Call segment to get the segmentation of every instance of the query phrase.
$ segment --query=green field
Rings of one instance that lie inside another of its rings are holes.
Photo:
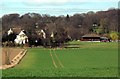
[[[22,60],[16,67],[5,70],[3,70],[3,77],[79,77],[117,77],[118,75],[118,44],[113,42],[108,43],[100,42],[84,42],[72,41],[74,42],[70,42],[68,47],[70,47],[71,48],[67,48],[59,49],[61,48],[56,49],[40,48],[29,48],[27,53],[25,57]],[[73,48],[74,46],[76,47],[76,46],[80,48]]]

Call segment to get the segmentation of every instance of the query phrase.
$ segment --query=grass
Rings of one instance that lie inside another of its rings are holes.
[[[68,42],[69,46],[73,46],[76,45],[80,47],[78,48],[70,48],[64,49],[66,48],[60,49],[55,49],[55,54],[53,49],[37,48],[29,48],[27,54],[19,64],[15,67],[10,69],[4,70],[3,71],[3,77],[79,77],[117,77],[118,75],[118,48],[117,43],[112,42],[108,43],[100,42],[93,43],[95,42],[82,42],[75,41],[71,42]],[[53,61],[56,64],[57,68],[53,63]],[[51,51],[52,56],[51,58],[50,52]],[[62,63],[63,67],[61,65]],[[53,60],[52,59],[53,57]]]

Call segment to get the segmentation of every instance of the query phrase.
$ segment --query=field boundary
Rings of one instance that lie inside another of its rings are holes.
[[[11,60],[10,65],[4,65],[0,66],[0,69],[6,69],[11,68],[17,65],[26,54],[27,52],[27,50],[25,49],[22,51]]]

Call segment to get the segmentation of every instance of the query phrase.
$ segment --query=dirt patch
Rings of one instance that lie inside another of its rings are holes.
[[[22,51],[25,49],[19,48],[2,48],[2,65],[3,65],[7,64],[5,63],[6,61],[6,52],[10,53],[9,54],[9,61],[11,62],[12,59]]]

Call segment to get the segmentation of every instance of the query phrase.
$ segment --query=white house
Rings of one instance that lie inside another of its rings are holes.
[[[50,36],[52,39],[54,37],[54,33],[52,32]]]
[[[42,35],[45,40],[46,37],[46,32],[45,34],[44,30],[41,30]]]
[[[23,30],[16,36],[15,43],[18,44],[26,44],[28,42],[28,38],[24,32],[24,30]]]
[[[13,32],[11,28],[8,30],[8,35],[12,34]]]

